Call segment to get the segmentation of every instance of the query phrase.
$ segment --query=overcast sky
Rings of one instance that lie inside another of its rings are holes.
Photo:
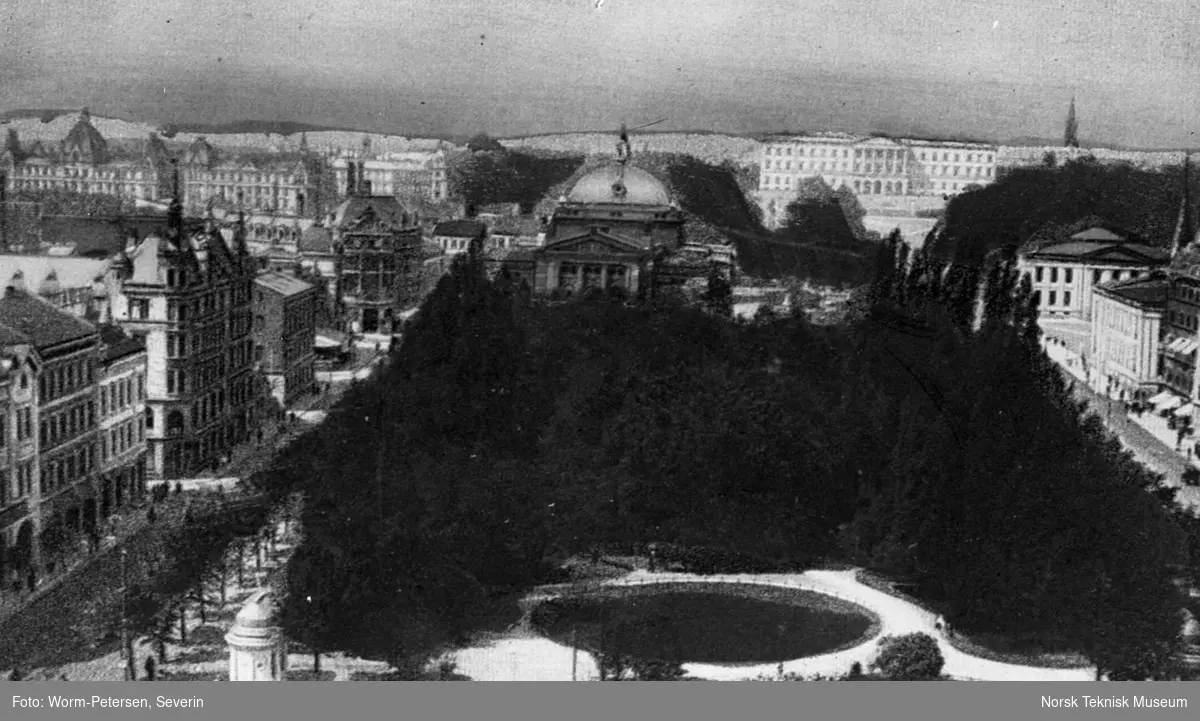
[[[90,106],[94,113],[154,121],[294,120],[400,133],[509,134],[591,129],[670,118],[661,128],[697,128],[745,132],[809,129],[877,130],[978,136],[1004,140],[1020,136],[1061,137],[1069,97],[1076,94],[1081,138],[1137,146],[1192,146],[1200,119],[1200,3],[1189,0],[603,0],[505,0],[9,0],[0,11],[0,109]]]

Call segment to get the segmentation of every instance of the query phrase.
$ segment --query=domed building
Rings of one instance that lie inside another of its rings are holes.
[[[648,171],[629,164],[628,140],[623,137],[619,161],[594,170],[581,177],[557,206],[547,226],[544,245],[533,253],[533,291],[542,294],[572,295],[594,289],[618,289],[632,297],[643,297],[666,285],[680,285],[693,278],[706,276],[714,264],[729,272],[732,268],[732,247],[724,246],[723,252],[706,245],[689,243],[685,231],[686,216],[674,201],[667,185]]]

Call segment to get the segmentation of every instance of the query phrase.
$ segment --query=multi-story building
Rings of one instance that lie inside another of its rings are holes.
[[[41,522],[38,512],[39,489],[35,481],[40,477],[38,462],[37,433],[37,379],[41,364],[31,338],[0,322],[0,600],[35,589],[40,563],[38,538]]]
[[[593,289],[617,289],[632,298],[666,287],[685,284],[690,279],[705,278],[714,266],[731,273],[733,253],[731,246],[689,242],[685,228],[686,216],[673,202],[666,185],[647,171],[629,164],[627,154],[617,163],[597,168],[581,177],[554,211],[545,233],[545,245],[529,253],[511,252],[502,264],[510,274],[527,280],[535,293],[571,295]]]
[[[407,212],[394,196],[371,196],[361,183],[355,194],[338,206],[322,226],[314,226],[304,233],[300,242],[302,266],[324,281],[328,290],[332,291],[339,330],[369,334],[393,334],[399,325],[399,314],[419,301],[424,287],[424,261],[427,256],[417,216]]]
[[[393,196],[402,202],[413,203],[422,200],[445,201],[449,196],[446,155],[443,149],[430,152],[387,153],[379,157],[372,157],[364,151],[332,160],[331,166],[337,190],[340,195],[351,195],[365,181],[373,194]]]
[[[190,230],[184,227],[182,201],[173,201],[163,230],[140,239],[112,260],[107,280],[112,320],[145,342],[148,359],[146,394],[147,475],[155,480],[187,477],[206,467],[217,465],[235,445],[249,438],[261,400],[254,370],[252,327],[252,289],[258,265],[246,247],[244,224],[234,229],[218,229],[213,224]]]
[[[106,518],[116,511],[136,503],[144,495],[146,487],[146,389],[147,355],[144,345],[115,325],[104,325],[99,328],[102,346],[98,394],[100,437],[100,473],[99,492],[101,517]]]
[[[260,213],[267,212],[289,216],[294,219],[312,216],[319,212],[319,178],[321,170],[316,157],[303,149],[296,153],[252,156],[244,154],[239,158],[219,159],[216,149],[201,136],[193,142],[186,152],[182,163],[184,179],[183,201],[188,213],[195,215],[214,205]]]
[[[1093,309],[1091,313],[1091,383],[1099,390],[1123,400],[1144,400],[1158,392],[1160,379],[1159,366],[1160,347],[1171,282],[1165,273],[1155,271],[1146,277],[1120,281],[1112,281],[1095,286],[1093,293]]]
[[[107,142],[91,123],[90,115],[85,107],[77,122],[55,153],[47,150],[42,143],[36,142],[27,149],[9,148],[3,159],[7,165],[6,175],[9,191],[68,191],[82,193],[102,193],[131,199],[152,201],[168,196],[170,191],[169,154],[163,141],[156,134],[151,134],[139,153],[117,153],[110,150]]]
[[[830,133],[780,138],[765,142],[762,148],[759,200],[768,224],[776,225],[782,221],[783,212],[804,179],[818,177],[832,188],[846,187],[861,196],[928,196],[940,198],[962,192],[972,185],[987,185],[995,180],[997,147],[991,144],[948,141],[937,141]]]
[[[317,306],[321,299],[316,288],[312,285],[296,278],[274,272],[263,272],[256,277],[254,293],[254,334],[257,360],[270,385],[272,395],[284,407],[291,405],[295,398],[310,390],[314,384],[315,341]]]
[[[27,292],[9,287],[0,301],[0,322],[14,334],[26,338],[36,352],[40,365],[37,381],[35,412],[29,422],[36,423],[38,467],[35,492],[32,496],[39,543],[40,565],[45,572],[53,574],[72,553],[81,535],[95,543],[100,516],[96,495],[96,479],[99,471],[98,426],[96,387],[101,345],[99,335],[95,327]]]
[[[1187,400],[1197,399],[1200,395],[1197,376],[1197,350],[1200,345],[1200,274],[1182,269],[1174,269],[1170,274],[1163,324],[1160,375],[1161,384],[1167,389]]]
[[[26,149],[7,150],[2,158],[8,191],[39,191],[58,190],[85,193],[103,193],[145,203],[170,202],[173,192],[172,155],[162,139],[152,133],[139,152],[120,153],[110,150],[108,142],[92,124],[86,107],[56,153],[47,150],[39,141]],[[303,145],[294,153],[258,154],[244,153],[238,157],[222,160],[203,136],[192,143],[183,156],[184,180],[181,199],[190,214],[198,215],[215,205],[286,217],[289,221],[313,216],[319,212],[322,166],[319,158]]]
[[[1094,227],[1079,232],[1064,240],[1020,253],[1017,268],[1032,277],[1034,291],[1039,299],[1039,314],[1041,318],[1070,318],[1090,320],[1093,307],[1093,288],[1102,283],[1142,277],[1155,269],[1165,267],[1171,258],[1168,252],[1133,239],[1129,236],[1107,228]]]

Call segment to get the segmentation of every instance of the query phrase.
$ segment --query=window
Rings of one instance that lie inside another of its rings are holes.
[[[1096,269],[1093,273],[1093,283],[1098,285],[1101,281],[1102,275],[1102,271]]]
[[[1073,282],[1073,269],[1068,268],[1064,270],[1065,277],[1064,279],[1065,283],[1069,284]]]
[[[1036,290],[1033,294],[1033,298],[1034,302],[1037,306],[1041,306],[1042,299],[1040,290]]]
[[[1063,298],[1063,304],[1070,307],[1071,301],[1071,291],[1064,291]]]
[[[1058,283],[1058,269],[1053,267],[1050,270],[1050,283]]]
[[[1044,268],[1038,265],[1035,269],[1035,280],[1039,283],[1043,281],[1043,274]]]
[[[132,320],[145,320],[149,318],[149,299],[131,299],[129,303],[129,314]]]
[[[32,417],[30,408],[23,408],[18,410],[17,420],[18,418],[17,434],[18,440],[26,440],[32,436]]]
[[[1053,291],[1049,291],[1048,298],[1048,306],[1052,306],[1056,305],[1056,291],[1051,290]]]

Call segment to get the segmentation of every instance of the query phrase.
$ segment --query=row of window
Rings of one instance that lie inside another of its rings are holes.
[[[990,153],[966,153],[942,151],[940,159],[938,151],[919,151],[916,155],[923,161],[938,161],[958,163],[994,163],[994,155]],[[909,151],[901,149],[867,149],[855,148],[853,158],[903,159],[908,156]],[[810,157],[836,157],[846,158],[850,157],[849,150],[845,148],[811,148]],[[766,155],[789,156],[793,155],[793,146],[766,147]],[[805,156],[805,147],[796,147],[795,156]]]
[[[1058,307],[1058,292],[1054,290],[1050,290],[1046,295],[1046,302],[1043,306],[1042,301],[1042,290],[1035,290],[1034,295],[1035,299],[1040,307]],[[1062,291],[1062,307],[1070,307],[1071,303],[1072,295],[1071,291]]]
[[[58,398],[75,392],[91,384],[93,377],[93,367],[91,358],[86,358],[61,364],[45,373],[39,378],[39,399],[41,403],[48,403]]]
[[[0,470],[0,509],[11,503],[31,495],[33,488],[33,465],[31,461],[19,464],[12,470],[11,478],[8,478],[8,470]]]
[[[145,400],[145,377],[139,373],[133,376],[129,376],[111,383],[100,386],[100,402],[101,416],[106,417],[126,409]]]
[[[106,431],[101,434],[101,447],[102,459],[106,461],[111,458],[118,456],[144,442],[145,438],[145,432],[144,417],[140,415],[135,418],[122,423],[117,426]]]
[[[32,409],[27,407],[17,409],[14,415],[15,422],[16,438],[18,442],[28,440],[32,435]],[[6,414],[0,412],[0,448],[4,448],[8,441],[8,418]]]
[[[1200,329],[1197,319],[1197,315],[1193,313],[1186,313],[1174,310],[1169,310],[1168,317],[1170,324],[1192,331]]]
[[[99,455],[95,444],[84,444],[64,458],[57,458],[53,460],[43,460],[40,483],[40,489],[43,499],[55,492],[71,485],[93,472],[97,469]]]
[[[95,403],[89,400],[86,404],[80,404],[41,419],[39,441],[43,451],[58,445],[94,428],[96,424]]]

